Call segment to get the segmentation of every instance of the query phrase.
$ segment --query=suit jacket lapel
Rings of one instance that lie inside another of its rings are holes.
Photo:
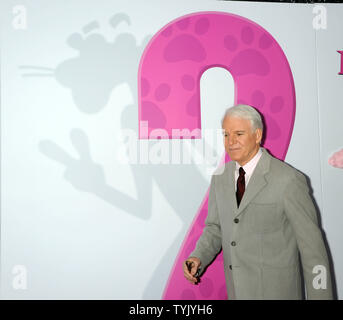
[[[246,207],[264,187],[267,183],[265,176],[269,170],[270,160],[271,157],[266,150],[262,147],[262,155],[251,177],[242,199],[240,205],[238,209],[237,208],[236,198],[235,197],[236,211],[236,216],[240,215]]]
[[[231,162],[226,163],[226,167],[224,172],[223,181],[225,199],[226,204],[225,207],[227,207],[231,208],[233,213],[235,214],[237,210],[237,205],[235,191],[235,179],[234,175],[235,167],[235,162],[233,161],[229,161]]]

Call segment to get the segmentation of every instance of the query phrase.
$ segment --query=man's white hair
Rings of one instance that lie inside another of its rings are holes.
[[[230,116],[231,117],[240,118],[248,120],[250,120],[253,133],[257,129],[261,129],[263,132],[263,124],[261,116],[259,112],[254,108],[248,105],[243,104],[239,104],[231,107],[227,109],[226,110],[223,117],[221,122],[222,126],[224,121],[226,117]]]

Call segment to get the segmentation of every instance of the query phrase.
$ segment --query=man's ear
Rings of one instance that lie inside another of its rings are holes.
[[[259,143],[260,145],[262,138],[262,130],[261,128],[257,128],[255,132],[256,138],[256,143]]]

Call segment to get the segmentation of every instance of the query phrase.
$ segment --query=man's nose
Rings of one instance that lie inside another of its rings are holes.
[[[231,145],[235,144],[236,140],[234,136],[230,135],[228,138],[228,142],[230,146]]]

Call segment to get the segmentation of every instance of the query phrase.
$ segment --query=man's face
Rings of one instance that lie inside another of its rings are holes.
[[[260,142],[262,137],[262,129],[257,129],[253,133],[250,120],[234,117],[227,116],[223,122],[223,130],[225,150],[229,155],[231,159],[238,162],[242,166],[251,160],[258,151]]]

